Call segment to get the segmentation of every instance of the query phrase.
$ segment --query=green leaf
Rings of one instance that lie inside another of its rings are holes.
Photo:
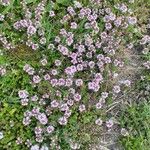
[[[38,0],[26,0],[27,4],[32,3],[34,3]]]
[[[69,5],[71,1],[69,0],[56,0],[57,3],[60,4],[67,6]]]

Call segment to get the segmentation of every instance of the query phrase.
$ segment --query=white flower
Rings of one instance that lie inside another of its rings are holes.
[[[45,145],[43,145],[40,150],[49,150],[49,148]]]
[[[71,142],[70,145],[71,149],[76,150],[76,149],[80,149],[80,145],[77,143],[75,143]]]
[[[76,1],[74,1],[74,7],[77,8],[82,8],[82,4],[80,2]]]
[[[3,132],[0,132],[0,139],[2,139],[4,137]]]
[[[137,18],[135,17],[128,17],[128,23],[132,25],[136,24],[137,22]]]
[[[122,128],[121,131],[121,135],[126,136],[130,135],[129,134],[128,131],[124,128]]]
[[[29,150],[39,150],[39,145],[35,145],[31,146],[31,149]]]
[[[95,121],[95,125],[96,123],[97,125],[101,126],[103,122],[101,118],[99,118]]]

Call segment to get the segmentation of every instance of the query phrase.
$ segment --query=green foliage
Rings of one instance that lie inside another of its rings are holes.
[[[72,2],[69,0],[56,0],[57,3],[63,5],[67,6]]]
[[[137,150],[135,149],[142,150],[148,150],[150,146],[150,104],[146,104],[147,103],[143,104],[139,104],[141,105],[134,104],[133,106],[129,107],[127,107],[125,111],[122,112],[122,115],[120,119],[121,125],[123,128],[127,128],[129,132],[129,136],[121,138],[121,142],[123,146],[124,146],[126,150]]]
[[[3,139],[0,140],[0,149],[14,150],[18,150],[21,149],[26,150],[26,148],[24,147],[22,147],[16,144],[16,141],[17,137],[21,137],[23,140],[24,141],[29,138],[31,138],[33,133],[31,131],[29,128],[24,128],[21,122],[19,121],[23,119],[23,108],[21,108],[20,104],[15,104],[1,103],[0,110],[0,131],[3,131],[4,136]]]

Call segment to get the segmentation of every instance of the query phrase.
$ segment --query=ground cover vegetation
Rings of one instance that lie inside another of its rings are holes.
[[[149,12],[149,0],[71,0],[0,0],[0,149],[5,150],[70,150],[75,149],[88,150],[99,149],[97,150],[114,149],[118,149],[111,146],[115,143],[119,144],[119,149],[136,150],[148,150],[150,146],[150,106],[149,102],[150,88],[150,54],[149,50],[150,46],[150,40],[149,31],[150,27]],[[107,133],[114,143],[102,143],[99,137],[103,137]],[[114,140],[111,134],[118,134],[117,139]],[[126,97],[133,94],[132,101]],[[138,62],[132,56],[138,57]]]

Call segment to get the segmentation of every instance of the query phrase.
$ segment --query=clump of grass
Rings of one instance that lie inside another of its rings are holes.
[[[146,103],[142,104],[138,104],[140,105],[134,104],[130,107],[127,107],[122,113],[122,115],[120,119],[121,125],[122,127],[127,129],[129,134],[125,137],[122,137],[120,141],[123,146],[126,150],[137,150],[135,149],[142,150],[149,150],[150,144],[150,103]]]

